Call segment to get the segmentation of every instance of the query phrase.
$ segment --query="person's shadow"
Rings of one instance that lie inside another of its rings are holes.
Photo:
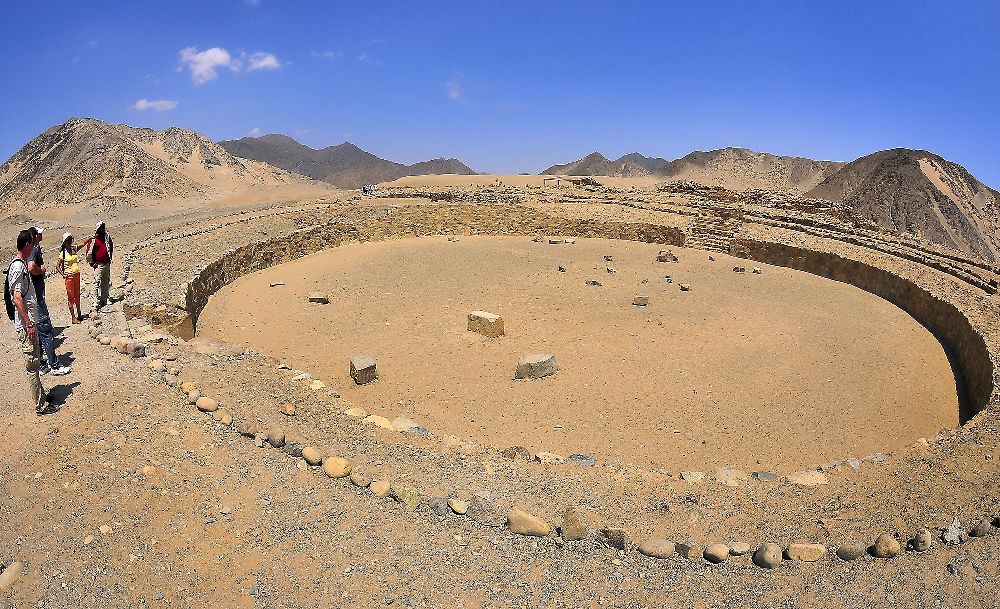
[[[48,389],[48,394],[51,398],[48,408],[43,413],[44,415],[53,414],[59,411],[72,394],[74,389],[80,385],[79,380],[72,383],[56,385]]]

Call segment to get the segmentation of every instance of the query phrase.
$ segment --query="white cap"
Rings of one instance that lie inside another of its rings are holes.
[[[72,234],[69,232],[65,232],[62,237],[61,243],[65,243],[68,239],[72,237]]]
[[[99,221],[101,222],[98,222],[95,228],[95,230],[99,230],[102,226],[105,226],[105,222],[103,221]]]
[[[44,227],[40,227],[36,226],[32,228],[34,228],[36,232],[40,234],[44,232],[45,228]]]

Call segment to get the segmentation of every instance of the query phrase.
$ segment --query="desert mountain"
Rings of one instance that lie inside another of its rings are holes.
[[[43,207],[81,205],[105,208],[134,205],[140,201],[177,198],[204,198],[242,186],[283,184],[304,179],[267,165],[238,159],[207,138],[190,130],[172,127],[163,131],[110,124],[94,119],[73,119],[49,129],[32,140],[0,167],[0,213],[35,209]]]
[[[657,158],[646,157],[638,153],[631,153],[611,162],[597,151],[575,162],[550,167],[541,173],[555,175],[603,175],[619,177],[632,177],[642,175],[653,175],[672,180],[689,180],[712,186],[721,186],[732,190],[757,189],[784,190],[800,194],[812,188],[840,167],[843,163],[773,155],[740,148],[725,148],[708,152],[694,152],[673,161]]]
[[[780,190],[801,194],[811,189],[840,168],[844,163],[829,161],[818,161],[799,157],[781,156],[739,148],[730,147],[706,152],[697,151],[668,163],[657,171],[657,175],[673,180],[690,180],[708,185],[724,187],[731,190],[757,189]]]
[[[247,137],[237,140],[222,141],[218,144],[232,154],[242,158],[265,162],[272,165],[344,188],[358,188],[366,184],[387,181],[410,175],[453,174],[474,175],[475,171],[456,159],[437,159],[406,165],[382,159],[348,142],[318,150],[302,144],[290,137],[276,134],[257,137]]]
[[[844,166],[806,194],[810,197],[821,198],[843,203],[854,216],[888,230],[913,236],[966,253],[989,259],[997,259],[1000,252],[1000,193],[986,186],[974,177],[963,167],[927,151],[898,148],[874,153],[860,158]]]
[[[662,159],[654,159],[648,158],[638,153],[631,153],[613,161],[608,159],[598,152],[594,152],[578,160],[565,164],[555,165],[543,171],[543,175],[605,176],[630,177],[649,175],[666,161]]]

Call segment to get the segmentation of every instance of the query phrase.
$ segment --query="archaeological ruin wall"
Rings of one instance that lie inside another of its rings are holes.
[[[837,281],[850,284],[885,299],[905,311],[930,331],[945,348],[955,372],[960,398],[960,421],[964,423],[991,404],[1000,403],[994,357],[981,333],[958,307],[944,299],[922,288],[912,281],[884,269],[828,252],[822,252],[779,243],[742,238],[734,241],[732,254],[764,263],[803,271]]]
[[[244,275],[342,244],[445,234],[491,235],[556,235],[627,240],[677,246],[684,246],[686,236],[679,228],[643,223],[624,223],[551,217],[519,205],[414,206],[381,208],[376,217],[365,222],[333,222],[301,229],[290,234],[246,245],[230,251],[202,270],[188,284],[185,298],[186,317],[172,325],[172,331],[186,338],[194,335],[201,312],[213,294]],[[795,269],[852,285],[892,302],[922,324],[941,342],[952,363],[960,396],[960,419],[964,423],[990,404],[1000,403],[994,356],[979,330],[958,307],[904,277],[878,267],[831,253],[754,239],[740,238],[733,242],[732,254],[769,264]]]

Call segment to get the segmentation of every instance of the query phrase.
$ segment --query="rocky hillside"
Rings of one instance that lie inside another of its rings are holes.
[[[632,153],[611,161],[598,152],[594,152],[574,162],[554,165],[543,171],[542,175],[606,176],[623,177],[632,177],[649,175],[668,161],[657,159],[648,158],[638,153]]]
[[[679,159],[668,161],[662,158],[647,157],[639,153],[625,155],[613,161],[596,152],[574,162],[552,166],[541,173],[548,175],[601,175],[619,177],[632,177],[646,175],[660,176],[667,180],[689,180],[711,186],[720,186],[732,190],[757,189],[782,190],[800,194],[814,187],[844,164],[830,161],[816,161],[804,158],[780,156],[739,148],[726,148],[707,152],[693,152]]]
[[[804,158],[774,155],[742,148],[725,148],[706,152],[696,151],[666,164],[656,172],[668,180],[689,180],[712,186],[721,186],[731,190],[759,189],[787,191],[800,194],[810,190],[841,167],[844,163],[829,161],[818,161]]]
[[[282,184],[303,179],[270,166],[238,159],[204,136],[189,130],[173,127],[163,131],[108,124],[95,119],[73,119],[49,129],[32,140],[0,167],[0,214],[54,206],[83,205],[107,209],[157,199],[182,198],[202,198],[240,186]]]
[[[990,259],[997,259],[1000,252],[1000,193],[984,185],[961,166],[928,151],[899,148],[873,153],[849,163],[808,192],[807,196],[843,203],[854,217],[884,229],[913,236],[969,254]]]
[[[237,140],[221,141],[219,145],[235,156],[265,162],[272,165],[344,188],[358,188],[366,184],[387,181],[411,175],[454,174],[472,175],[476,172],[457,159],[437,159],[406,165],[382,159],[348,142],[316,150],[289,137],[277,133],[258,137],[247,137]]]

